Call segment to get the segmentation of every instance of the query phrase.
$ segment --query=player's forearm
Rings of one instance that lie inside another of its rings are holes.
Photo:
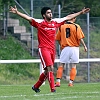
[[[85,8],[85,6],[82,10],[76,13],[68,15],[67,17],[66,15],[66,20],[69,20],[78,16],[78,15],[88,13],[90,10],[90,8]]]
[[[81,39],[81,42],[84,47],[85,52],[87,52],[87,48],[85,44],[83,39]]]
[[[71,14],[67,16],[66,17],[67,20],[70,20],[78,16],[84,12],[80,11],[79,12],[72,14]]]
[[[16,14],[25,19],[31,22],[32,20],[33,19],[29,16],[18,11],[16,11]]]
[[[86,47],[85,43],[83,39],[80,40],[82,45],[85,47]]]

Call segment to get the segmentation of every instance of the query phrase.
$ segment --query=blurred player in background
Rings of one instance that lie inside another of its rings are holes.
[[[11,12],[17,15],[18,15],[23,18],[29,21],[32,26],[36,28],[37,28],[38,32],[37,34],[38,38],[38,40],[39,46],[38,44],[40,58],[44,69],[44,71],[40,76],[37,82],[32,87],[32,88],[36,93],[41,91],[40,90],[39,87],[41,86],[46,79],[48,79],[49,84],[50,86],[50,90],[51,92],[55,92],[56,90],[54,85],[54,81],[53,68],[55,57],[55,39],[56,29],[65,23],[66,20],[69,20],[81,14],[83,14],[89,12],[90,9],[89,8],[85,8],[78,12],[74,14],[69,15],[65,17],[61,18],[52,19],[52,13],[51,8],[47,7],[43,7],[41,10],[41,14],[43,18],[44,19],[36,19],[29,16],[18,11],[16,7],[17,6],[13,7],[11,5],[10,9],[10,13]]]
[[[87,51],[87,48],[83,40],[84,36],[84,32],[83,34],[82,30],[79,25],[74,23],[76,19],[76,17],[73,18],[65,23],[65,24],[60,27],[56,36],[56,39],[59,43],[61,48],[60,61],[60,66],[59,66],[57,71],[56,80],[55,87],[60,87],[60,80],[62,77],[64,66],[66,63],[70,65],[71,70],[70,71],[70,80],[68,86],[73,86],[73,82],[75,79],[77,71],[76,68],[76,64],[79,63],[79,51],[80,41],[84,47],[84,50]],[[70,13],[72,14],[76,13],[74,12]]]

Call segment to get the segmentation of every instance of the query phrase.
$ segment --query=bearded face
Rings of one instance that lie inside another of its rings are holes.
[[[51,10],[47,10],[45,15],[44,16],[47,21],[50,21],[52,18],[52,14]]]

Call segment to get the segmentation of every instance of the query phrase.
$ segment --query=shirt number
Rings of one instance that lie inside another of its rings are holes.
[[[66,38],[70,37],[70,28],[66,28]]]

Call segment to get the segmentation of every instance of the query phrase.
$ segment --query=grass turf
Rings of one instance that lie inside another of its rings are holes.
[[[51,94],[50,89],[48,84],[43,85],[40,87],[41,91],[40,93],[36,93],[31,89],[31,85],[0,85],[0,100],[100,100],[100,83],[76,83],[75,82],[74,87],[68,87],[67,84],[61,84],[61,87],[57,87],[56,89],[56,93],[52,93]]]

